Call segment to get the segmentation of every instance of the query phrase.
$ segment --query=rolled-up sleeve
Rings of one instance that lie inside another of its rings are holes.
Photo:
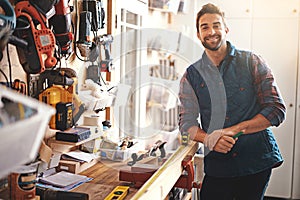
[[[272,126],[278,126],[284,121],[286,113],[286,108],[278,87],[275,81],[271,69],[267,65],[265,61],[260,57],[252,54],[253,64],[253,71],[254,83],[257,91],[258,97],[258,101],[261,106],[260,114],[262,114],[265,118],[269,120]]]
[[[190,127],[195,126],[199,126],[198,118],[199,116],[199,108],[198,101],[193,88],[192,87],[187,78],[188,75],[186,71],[185,73],[181,79],[180,84],[179,97],[180,101],[179,110],[179,128],[181,132],[183,132],[187,131]]]

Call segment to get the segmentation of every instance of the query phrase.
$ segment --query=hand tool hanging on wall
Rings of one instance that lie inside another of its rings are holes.
[[[79,50],[82,57],[88,57],[92,48],[92,44],[91,33],[91,27],[92,13],[88,11],[83,11],[80,13],[79,26],[79,38],[77,42],[77,46]]]
[[[55,37],[58,42],[61,50],[60,54],[65,55],[69,54],[73,51],[72,46],[72,42],[74,38],[73,34],[71,31],[72,24],[71,17],[71,12],[73,11],[73,7],[69,7],[69,0],[59,0],[59,1],[55,6],[55,15],[49,19],[49,23],[53,26]]]
[[[113,41],[113,36],[111,35],[106,35],[106,34],[99,37],[97,37],[96,42],[97,44],[102,45],[103,45],[105,53],[105,57],[103,60],[101,57],[100,66],[101,72],[110,72],[112,68],[112,60],[110,52],[110,46]]]
[[[98,0],[83,0],[83,11],[87,11],[91,12],[92,16],[91,25],[91,30],[93,31],[97,31],[100,29],[104,28],[105,11],[104,10],[102,2]]]
[[[114,36],[105,34],[95,38],[97,48],[101,48],[101,46],[102,44],[105,52],[105,57],[106,58],[102,59],[102,56],[98,65],[90,65],[87,69],[87,79],[90,79],[97,83],[99,82],[101,76],[101,72],[110,72],[112,69],[112,60],[110,52],[110,45],[113,41],[113,37]],[[95,55],[91,57],[94,57],[98,55]],[[96,51],[97,53],[100,51]]]
[[[82,5],[83,9],[81,13],[80,12],[79,34],[79,38],[77,42],[77,46],[79,49],[81,56],[87,58],[87,61],[94,62],[96,61],[98,57],[100,52],[97,43],[97,31],[100,29],[104,28],[104,26],[105,12],[101,1],[97,0],[83,0]],[[94,36],[94,37],[93,41],[92,39],[92,32]]]
[[[72,86],[70,85],[74,84],[74,80],[71,78],[77,76],[71,75],[69,74],[71,73],[66,73],[61,71],[57,69],[58,70],[47,70],[37,75],[34,75],[29,77],[30,81],[29,90],[30,91],[29,95],[34,98],[38,99],[40,93],[52,86],[55,85]]]
[[[29,1],[21,1],[16,4],[15,9],[17,19],[17,27],[14,33],[17,37],[24,39],[28,44],[27,48],[25,50],[17,47],[17,50],[20,62],[24,70],[28,74],[34,74],[43,72],[47,68],[52,68],[56,65],[57,61],[54,55],[55,49],[55,45],[56,41],[53,33],[47,26],[47,21],[46,17],[41,14]]]
[[[42,14],[48,19],[51,17],[55,14],[55,10],[54,6],[61,0],[29,0],[30,4],[32,5]]]

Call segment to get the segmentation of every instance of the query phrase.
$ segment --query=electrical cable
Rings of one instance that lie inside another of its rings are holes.
[[[9,68],[9,87],[12,88],[12,67],[10,58],[9,49],[9,45],[8,44],[6,45],[7,57],[8,62],[9,66],[8,64]]]
[[[6,81],[6,86],[9,87],[9,82],[8,78],[2,69],[0,69],[0,72],[4,77]]]
[[[104,85],[108,86],[107,85],[100,71],[100,77],[102,81],[104,84]]]
[[[78,0],[75,0],[75,14],[76,12],[75,19],[75,26],[76,26],[74,29],[74,24],[72,21],[71,23],[74,30],[74,51],[75,55],[80,61],[87,62],[87,60],[85,60],[79,57],[79,56],[77,52],[76,44],[77,34],[78,18],[78,9],[77,4],[78,6]]]

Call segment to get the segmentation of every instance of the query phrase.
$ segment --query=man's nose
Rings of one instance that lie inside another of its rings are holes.
[[[210,27],[208,30],[208,34],[213,35],[216,33],[216,32],[213,27]]]

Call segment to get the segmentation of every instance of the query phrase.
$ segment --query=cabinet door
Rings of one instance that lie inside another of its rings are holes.
[[[250,50],[251,48],[251,43],[252,23],[252,19],[249,18],[239,19],[232,18],[227,20],[227,25],[229,29],[228,35],[227,37],[230,42],[238,49],[245,49]]]
[[[252,16],[252,1],[248,1],[232,0],[206,0],[202,1],[198,1],[201,3],[198,3],[198,10],[200,10],[202,6],[208,3],[212,3],[220,7],[220,8],[223,12],[224,10],[225,16],[227,19],[234,18],[240,18],[238,19],[244,18],[248,18]]]
[[[293,164],[294,133],[295,119],[294,121],[295,113],[296,85],[297,85],[296,79],[297,69],[298,47],[298,18],[263,18],[257,19],[256,17],[253,21],[253,29],[252,44],[254,52],[260,54],[267,62],[275,75],[275,79],[279,87],[287,107],[287,116],[285,122],[277,128],[273,128],[275,136],[279,145],[282,154],[284,159],[284,162],[282,166],[274,170],[266,193],[267,196],[283,197],[287,198],[291,197],[291,191]]]
[[[297,0],[281,1],[283,0],[253,0],[253,17],[258,18],[293,18],[298,17],[299,1]]]

